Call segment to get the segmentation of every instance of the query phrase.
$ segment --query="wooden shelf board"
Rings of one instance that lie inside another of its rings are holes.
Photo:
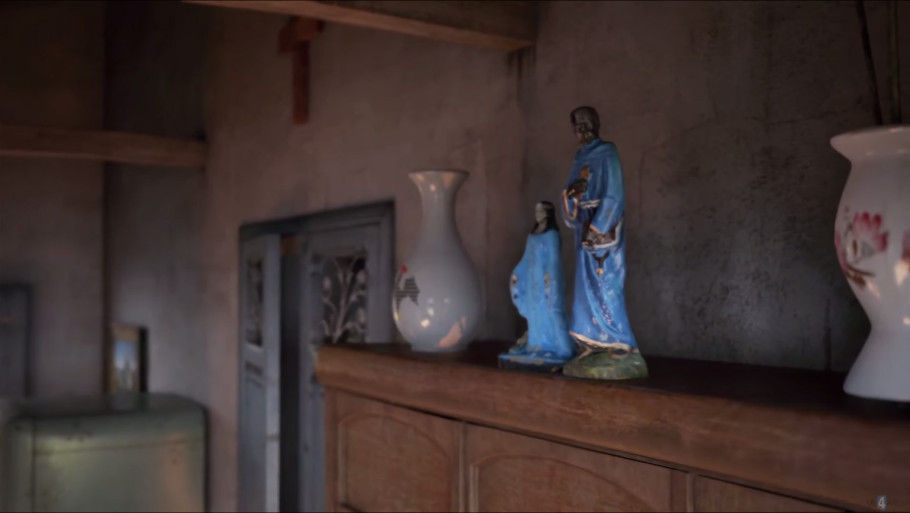
[[[187,3],[283,14],[393,32],[476,47],[505,51],[512,51],[532,46],[535,40],[536,26],[536,2],[487,0],[477,1],[439,1],[425,2],[403,1],[303,1],[299,0],[283,1],[259,0],[182,0]]]
[[[841,392],[842,374],[724,363],[647,357],[651,378],[613,382],[588,381],[563,376],[501,370],[496,367],[496,356],[510,344],[490,341],[464,353],[449,355],[418,354],[398,345],[325,346],[318,351],[317,378],[326,386],[400,405],[474,422],[668,462],[710,474],[742,476],[746,481],[774,490],[798,492],[866,509],[873,509],[875,497],[866,496],[871,488],[889,496],[889,503],[910,505],[910,409],[903,405],[858,400]]]
[[[206,161],[207,145],[203,142],[121,132],[10,125],[0,125],[0,156],[43,158],[65,158],[163,166],[202,168]]]

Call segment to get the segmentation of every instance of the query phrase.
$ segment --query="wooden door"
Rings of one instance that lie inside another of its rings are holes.
[[[280,235],[264,235],[242,242],[240,269],[240,372],[238,439],[238,477],[239,507],[240,511],[279,512],[280,426],[280,265]]]
[[[840,511],[825,506],[756,489],[701,476],[694,476],[693,497],[694,511],[699,512],[827,512]]]
[[[26,285],[0,285],[0,398],[16,399],[26,397],[28,393],[28,351],[30,292]]]
[[[410,512],[461,511],[460,444],[462,426],[460,422],[415,411],[341,392],[329,391],[326,398],[328,435],[327,451],[328,511]]]
[[[672,511],[671,479],[673,471],[667,468],[494,429],[470,425],[465,430],[465,463],[468,511],[539,511],[543,512],[564,511]]]
[[[390,301],[392,272],[391,247],[393,242],[391,231],[391,209],[374,216],[356,216],[322,217],[305,225],[301,260],[305,270],[303,274],[303,306],[300,359],[301,435],[301,463],[300,496],[301,512],[326,511],[325,488],[324,414],[322,386],[315,380],[315,352],[322,344],[386,342],[392,339],[392,330]]]

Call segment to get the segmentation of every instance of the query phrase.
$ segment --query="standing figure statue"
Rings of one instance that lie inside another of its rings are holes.
[[[570,376],[599,379],[622,379],[646,377],[648,373],[646,364],[640,353],[627,316],[624,299],[625,264],[624,207],[624,189],[621,165],[615,145],[599,138],[600,121],[597,113],[592,107],[579,107],[571,112],[571,119],[580,148],[576,154],[567,186],[562,192],[561,203],[565,222],[575,233],[576,264],[574,294],[569,332],[580,348],[579,355],[564,367],[563,373]]]
[[[560,249],[560,238],[553,203],[541,202],[535,206],[535,223],[527,239],[524,255],[512,273],[510,287],[513,302],[522,316],[528,320],[528,331],[508,352],[499,355],[500,367],[555,372],[574,356],[574,345],[569,337],[564,308],[565,300],[563,271]]]

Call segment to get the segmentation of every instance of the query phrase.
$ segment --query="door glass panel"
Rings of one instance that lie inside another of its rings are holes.
[[[340,255],[323,255],[316,258],[320,270],[321,286],[321,336],[324,344],[330,344],[348,342],[364,342],[367,331],[367,295],[368,279],[366,267],[366,252],[359,252],[354,254]]]
[[[244,336],[247,343],[258,347],[262,347],[262,319],[263,297],[263,260],[261,255],[249,256],[245,263],[245,272],[248,285],[246,289],[248,295],[246,303],[247,306],[245,314],[248,319]]]

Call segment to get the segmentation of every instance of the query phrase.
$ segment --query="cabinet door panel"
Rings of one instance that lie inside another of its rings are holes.
[[[840,511],[823,506],[772,493],[701,476],[696,476],[694,488],[694,511],[699,512],[825,512]]]
[[[338,392],[332,391],[330,400],[336,401],[331,409],[334,419],[334,448],[328,448],[335,460],[329,464],[329,472],[336,472],[334,490],[337,495],[336,508],[360,511],[456,511],[460,509],[459,463],[461,423]]]
[[[468,511],[671,511],[671,469],[494,429],[467,425],[465,447],[468,478]]]

